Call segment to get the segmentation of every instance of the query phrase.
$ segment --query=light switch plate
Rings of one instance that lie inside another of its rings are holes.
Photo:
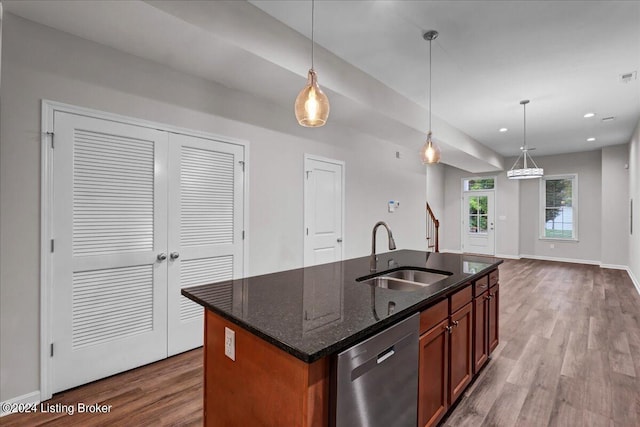
[[[225,355],[232,360],[235,361],[235,332],[229,328],[225,327]]]

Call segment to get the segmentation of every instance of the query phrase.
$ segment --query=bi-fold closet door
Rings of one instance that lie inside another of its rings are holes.
[[[243,179],[244,146],[206,139],[95,117],[56,111],[54,115],[53,183],[51,228],[53,237],[51,298],[52,350],[52,391],[57,392],[170,356],[202,345],[203,333],[202,308],[179,294],[182,287],[241,277],[242,273]]]

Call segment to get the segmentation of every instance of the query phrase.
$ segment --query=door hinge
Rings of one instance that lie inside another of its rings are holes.
[[[242,240],[245,240],[245,232],[246,231],[242,230]]]
[[[305,172],[306,174],[306,179],[309,179],[309,174],[313,172],[310,170]]]
[[[309,235],[309,230],[310,229],[306,228],[306,235]]]
[[[241,160],[238,163],[241,165],[243,173],[244,171],[245,173],[245,161]]]
[[[47,132],[45,133],[51,137],[51,147],[52,149],[55,148],[54,145],[54,132]]]
[[[52,342],[50,345],[50,357],[53,357],[54,353],[54,345]]]
[[[54,239],[51,239],[50,244],[50,249],[51,253],[54,253]]]

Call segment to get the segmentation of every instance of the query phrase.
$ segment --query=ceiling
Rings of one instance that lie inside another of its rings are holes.
[[[428,43],[421,38],[424,30],[435,29],[441,34],[433,43],[433,128],[435,140],[443,146],[443,162],[474,172],[504,169],[504,156],[518,155],[523,135],[522,99],[532,100],[527,107],[527,144],[537,148],[535,156],[590,150],[628,142],[640,115],[640,80],[621,83],[620,74],[640,71],[640,2],[634,1],[344,1],[316,0],[316,71],[333,107],[327,128],[335,121],[384,140],[391,140],[416,151],[422,146],[427,125]],[[126,1],[4,1],[5,11],[75,35],[240,90],[252,93],[285,108],[290,108],[310,65],[310,1]],[[589,111],[597,114],[588,120],[583,115]],[[602,122],[603,117],[616,117],[610,122]]]
[[[517,154],[523,138],[523,110],[519,100],[530,99],[527,110],[529,144],[537,148],[539,155],[581,151],[628,142],[640,115],[640,86],[637,79],[627,85],[620,82],[620,74],[640,70],[640,1],[325,1],[317,0],[315,10],[315,41],[324,47],[417,103],[427,106],[429,44],[421,36],[425,30],[438,30],[439,36],[433,43],[433,113],[504,156]],[[310,1],[282,1],[252,0],[253,4],[294,29],[310,37]],[[596,117],[587,120],[583,117],[586,112],[596,112]],[[602,122],[602,118],[614,116],[614,122]],[[597,141],[586,143],[588,137],[595,137]],[[504,127],[509,131],[502,133],[497,130]],[[317,69],[321,79],[323,70]]]

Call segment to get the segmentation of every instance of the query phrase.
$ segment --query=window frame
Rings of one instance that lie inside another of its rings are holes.
[[[539,240],[545,240],[562,241],[575,242],[579,241],[578,235],[579,195],[578,173],[571,173],[571,174],[549,175],[545,175],[540,179],[539,190]],[[545,235],[546,213],[546,182],[550,180],[560,180],[562,179],[566,180],[568,179],[572,180],[572,193],[571,198],[572,204],[573,230],[573,236],[569,238],[563,237],[548,237]]]
[[[488,175],[484,176],[463,177],[461,180],[461,189],[462,193],[470,193],[480,191],[496,191],[497,187],[497,175]],[[471,189],[469,190],[465,189],[465,181],[478,180],[484,180],[486,179],[493,179],[494,188],[488,189]]]

